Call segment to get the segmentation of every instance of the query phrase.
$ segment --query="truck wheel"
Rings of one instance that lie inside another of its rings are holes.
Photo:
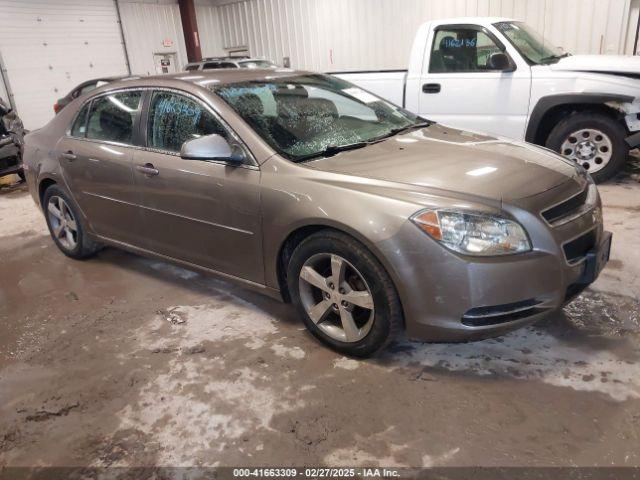
[[[604,114],[592,112],[574,112],[562,120],[553,128],[546,142],[547,147],[578,163],[588,171],[598,184],[614,176],[624,165],[628,155],[629,149],[625,141],[625,130],[616,120]]]
[[[391,279],[376,258],[360,243],[348,236],[338,232],[328,230],[316,233],[300,243],[293,253],[288,268],[288,287],[293,302],[308,329],[318,339],[335,350],[347,355],[359,357],[368,357],[382,350],[402,328],[403,320],[399,298]]]

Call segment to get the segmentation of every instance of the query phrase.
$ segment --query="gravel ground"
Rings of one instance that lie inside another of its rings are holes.
[[[471,466],[640,466],[640,216],[640,184],[627,177],[602,187],[606,227],[614,232],[612,259],[598,281],[567,308],[541,323],[500,338],[467,344],[426,344],[400,339],[381,357],[363,362],[342,357],[320,346],[305,330],[291,307],[206,276],[109,248],[90,260],[79,262],[64,257],[49,240],[44,221],[23,185],[0,190],[0,466],[207,466],[224,465]]]

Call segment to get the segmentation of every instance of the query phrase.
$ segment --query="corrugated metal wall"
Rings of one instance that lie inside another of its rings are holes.
[[[157,73],[154,61],[154,54],[161,54],[176,53],[177,69],[179,71],[188,63],[179,8],[176,1],[153,2],[141,0],[118,0],[129,58],[132,73],[139,75],[153,75]],[[163,45],[164,40],[170,40],[172,44],[168,46]]]
[[[201,49],[203,56],[221,56],[225,54],[221,25],[219,22],[219,9],[206,5],[196,5],[196,15],[201,45]]]
[[[33,129],[42,126],[54,115],[53,105],[58,98],[65,95],[80,82],[90,78],[108,75],[127,74],[114,0],[69,0],[52,2],[45,0],[0,0],[0,50],[18,111],[27,128]]]
[[[624,53],[629,38],[635,31],[635,22],[629,22],[631,0],[320,0],[247,0],[224,4],[201,5],[197,10],[204,55],[219,55],[222,49],[247,45],[252,56],[264,56],[280,63],[283,57],[289,56],[294,67],[325,71],[360,69],[385,69],[406,68],[409,51],[416,28],[424,21],[449,17],[468,16],[506,16],[524,20],[557,45],[575,53]]]

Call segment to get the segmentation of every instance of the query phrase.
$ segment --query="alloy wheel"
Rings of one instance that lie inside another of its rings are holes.
[[[302,304],[309,317],[318,328],[334,340],[351,343],[361,341],[369,332],[373,324],[375,313],[373,295],[362,274],[349,262],[340,256],[335,254],[322,253],[314,255],[305,262],[299,274],[299,288]]]
[[[54,195],[48,199],[47,212],[53,235],[66,250],[71,251],[76,248],[78,241],[78,229],[76,220],[70,208],[63,198]]]
[[[613,148],[611,139],[606,134],[599,130],[595,129],[582,129],[569,134],[561,146],[560,151],[562,155],[576,162],[582,166],[590,173],[594,173],[600,170],[606,166],[612,158]]]

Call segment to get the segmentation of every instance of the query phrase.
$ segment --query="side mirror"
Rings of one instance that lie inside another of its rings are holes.
[[[224,137],[218,134],[214,134],[190,140],[186,142],[182,145],[180,154],[181,158],[191,160],[216,161],[222,161],[237,164],[243,163],[245,159],[244,155],[238,149],[231,146]]]
[[[505,72],[514,71],[515,69],[511,62],[510,58],[506,54],[501,52],[498,52],[491,55],[488,60],[487,65],[491,70],[501,71]]]

